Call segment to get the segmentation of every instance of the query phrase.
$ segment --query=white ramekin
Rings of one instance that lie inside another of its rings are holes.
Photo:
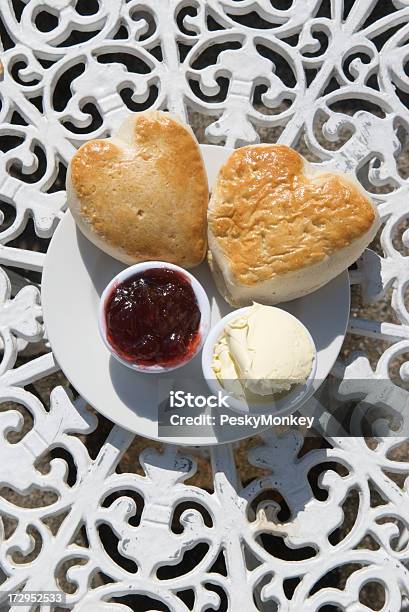
[[[252,307],[249,306],[235,310],[224,317],[213,327],[208,335],[203,347],[202,356],[202,368],[204,377],[212,393],[216,395],[221,392],[228,397],[227,402],[232,410],[245,414],[252,412],[273,412],[275,416],[282,416],[290,414],[296,410],[314,394],[314,382],[316,374],[317,364],[317,356],[315,344],[313,339],[307,328],[295,317],[289,313],[286,313],[304,327],[304,329],[311,341],[314,351],[314,355],[310,374],[306,382],[302,385],[295,386],[294,389],[280,399],[269,402],[263,400],[262,395],[260,402],[254,403],[250,403],[228,394],[217,378],[212,368],[212,364],[214,349],[226,326],[230,322],[248,314]]]
[[[106,287],[103,292],[100,299],[98,315],[98,321],[100,334],[106,346],[113,356],[120,362],[126,366],[136,371],[144,373],[162,373],[176,369],[188,363],[201,349],[209,331],[210,325],[210,304],[206,293],[202,286],[195,277],[184,269],[176,265],[161,261],[150,261],[136,264],[129,267],[122,271],[114,277]],[[147,270],[157,268],[174,270],[182,275],[190,282],[198,303],[201,314],[201,318],[199,326],[200,341],[194,353],[188,357],[185,361],[172,366],[166,367],[158,365],[146,366],[141,366],[125,360],[119,356],[109,342],[106,332],[105,307],[108,298],[116,286],[138,273],[142,273]]]

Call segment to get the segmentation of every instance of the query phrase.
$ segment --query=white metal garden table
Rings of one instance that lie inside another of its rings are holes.
[[[194,112],[207,116],[206,141],[233,146],[257,142],[261,128],[263,136],[297,147],[303,138],[310,153],[324,165],[332,158],[341,170],[356,172],[376,201],[384,221],[380,254],[368,250],[350,276],[367,302],[390,301],[392,315],[387,322],[351,317],[349,332],[383,343],[375,369],[363,354],[352,356],[346,368],[340,361],[334,371],[341,378],[384,379],[399,356],[400,379],[409,380],[409,336],[409,315],[406,298],[409,281],[409,189],[402,158],[409,125],[409,0],[145,0],[78,0],[1,0],[0,13],[4,26],[2,38],[0,197],[7,212],[0,233],[0,334],[4,349],[0,368],[1,426],[0,467],[1,485],[17,495],[0,497],[0,514],[16,523],[9,534],[0,529],[0,562],[5,581],[0,590],[60,590],[61,567],[70,561],[67,578],[77,586],[67,596],[66,607],[82,611],[132,609],[120,603],[120,596],[134,594],[133,609],[250,611],[255,610],[368,610],[359,593],[367,583],[379,583],[382,610],[399,612],[408,594],[409,462],[395,453],[405,440],[389,437],[370,449],[362,438],[328,439],[329,445],[297,456],[303,441],[296,433],[280,437],[271,432],[248,451],[248,462],[264,471],[244,486],[230,446],[212,447],[213,492],[185,482],[196,472],[196,461],[189,451],[168,445],[162,453],[148,448],[139,456],[145,476],[115,470],[134,437],[117,426],[101,441],[98,456],[92,460],[85,441],[96,426],[96,416],[59,386],[52,390],[49,410],[25,387],[59,369],[43,338],[39,288],[26,271],[41,272],[46,256],[24,233],[31,219],[38,238],[50,238],[67,204],[61,186],[62,169],[83,140],[103,136],[118,125],[125,109],[168,108],[189,122]],[[106,524],[116,536],[119,553],[133,563],[137,571],[126,570],[104,549],[99,527]],[[53,458],[47,472],[36,469],[39,459],[56,447],[65,449],[75,463],[77,477],[69,482],[65,458]],[[344,521],[345,502],[357,493],[358,513],[348,533],[334,541],[332,535]],[[352,566],[343,588],[331,588],[325,578],[333,569]],[[23,407],[34,421],[17,443],[10,443],[10,433],[23,427],[23,418],[10,401]],[[320,469],[320,486],[328,495],[316,498],[308,476],[313,469]],[[183,556],[199,547],[203,551],[192,568],[180,566]],[[32,508],[24,501],[38,490],[54,494]],[[139,525],[131,524],[137,506],[128,491],[139,494],[143,508]],[[172,530],[172,517],[183,502],[179,533]],[[81,526],[88,536],[83,547],[73,541]],[[282,521],[278,499],[284,499],[291,514]],[[165,579],[157,569],[163,566],[180,567]],[[50,528],[49,519],[63,515],[57,529]],[[38,541],[35,558],[23,562]],[[274,546],[268,546],[263,535],[274,537]],[[151,597],[150,609],[138,596]]]

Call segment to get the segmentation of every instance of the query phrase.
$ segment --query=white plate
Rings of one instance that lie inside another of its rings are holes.
[[[195,445],[206,445],[230,442],[258,433],[264,429],[221,427],[215,428],[209,437],[160,438],[158,434],[157,415],[158,399],[166,396],[169,387],[162,377],[137,373],[122,365],[111,357],[99,334],[97,317],[99,297],[106,285],[125,265],[111,258],[89,242],[77,229],[71,214],[67,212],[55,232],[47,253],[42,282],[42,300],[45,326],[52,349],[61,368],[72,384],[87,402],[109,419],[140,435],[166,442]],[[345,272],[315,293],[282,306],[301,320],[310,331],[317,349],[317,381],[323,381],[331,370],[341,348],[348,321],[350,301],[349,273]],[[208,395],[208,389],[202,375],[201,358],[199,354],[187,365],[171,373],[174,387]],[[213,324],[233,309],[218,294],[206,263],[192,271],[205,288],[211,304]],[[211,187],[219,170],[232,151],[222,147],[203,145],[202,150]]]

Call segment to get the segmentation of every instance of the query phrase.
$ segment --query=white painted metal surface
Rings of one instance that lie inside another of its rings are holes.
[[[409,58],[409,1],[277,0],[175,0],[74,2],[70,0],[1,1],[0,12],[7,34],[3,36],[0,126],[0,198],[16,212],[0,230],[0,263],[20,269],[41,271],[45,255],[26,247],[22,235],[31,217],[38,237],[50,238],[64,211],[65,193],[51,189],[60,168],[83,140],[108,133],[119,121],[127,102],[135,109],[145,102],[157,108],[168,108],[186,119],[192,109],[208,116],[207,139],[230,147],[258,140],[258,128],[277,128],[270,137],[295,146],[303,135],[309,150],[324,164],[333,158],[341,170],[355,171],[374,196],[384,221],[379,254],[367,251],[352,276],[367,301],[391,300],[394,318],[382,322],[351,317],[350,332],[382,343],[376,368],[372,369],[365,355],[353,356],[346,370],[340,362],[334,372],[345,380],[339,392],[347,394],[349,378],[385,378],[400,355],[400,378],[409,380],[409,314],[405,297],[409,280],[408,183],[402,161],[402,144],[409,128],[407,63]],[[13,295],[5,269],[0,276],[0,335],[5,348],[0,369],[1,428],[0,467],[2,485],[21,495],[0,497],[0,513],[15,520],[14,532],[0,532],[0,564],[7,578],[1,589],[51,590],[59,587],[62,562],[79,558],[66,575],[77,587],[68,597],[68,607],[83,610],[132,609],[108,600],[131,593],[147,595],[176,612],[189,609],[177,593],[193,590],[195,612],[218,608],[219,592],[231,611],[269,610],[316,611],[326,604],[353,612],[370,609],[359,600],[366,583],[377,582],[384,593],[384,611],[398,612],[409,590],[407,530],[409,526],[408,482],[409,460],[393,454],[403,440],[384,437],[373,450],[360,438],[329,439],[331,448],[308,451],[298,458],[302,441],[295,434],[282,438],[267,434],[248,454],[248,462],[266,471],[244,486],[235,465],[231,446],[212,449],[213,493],[185,482],[197,468],[189,453],[168,446],[161,455],[149,448],[140,455],[145,476],[115,471],[133,436],[116,426],[101,446],[96,460],[90,458],[84,439],[96,422],[80,401],[72,402],[60,386],[52,391],[50,411],[25,386],[58,369],[51,353],[18,363],[17,356],[42,341],[38,289],[12,279],[17,295]],[[137,565],[137,573],[126,571],[107,553],[97,527],[108,524],[118,540],[118,551]],[[165,580],[157,578],[158,567],[179,564],[184,554],[203,543],[209,547],[190,572],[181,570]],[[68,485],[66,460],[54,457],[47,473],[36,469],[38,459],[53,448],[65,448],[76,464],[76,482]],[[343,503],[356,492],[357,515],[347,535],[331,536],[344,520]],[[108,494],[135,490],[144,499],[140,525],[129,524],[136,505],[126,494],[102,506]],[[7,436],[23,427],[20,414],[6,401],[19,403],[35,419],[21,441],[11,444]],[[334,569],[348,566],[352,572],[341,591],[318,581]],[[39,489],[55,492],[55,500],[28,509],[22,497]],[[320,485],[328,494],[316,499],[307,476],[316,469],[321,471]],[[171,530],[172,515],[183,501],[180,534]],[[86,527],[88,542],[81,547],[71,541],[82,524]],[[20,562],[35,546],[30,533],[36,533],[41,546],[33,561]],[[51,531],[46,519],[66,513],[60,528]],[[290,508],[291,516],[283,522],[277,492]],[[44,32],[44,12],[54,16],[54,29]],[[221,552],[226,564],[226,575],[212,564]],[[94,574],[102,573],[110,580],[90,588]],[[376,4],[386,6],[386,17],[375,16]],[[276,537],[269,544],[261,533]],[[347,115],[340,101],[349,102]],[[371,551],[366,535],[376,544]],[[300,558],[299,547],[309,547]],[[91,125],[90,109],[97,119]]]

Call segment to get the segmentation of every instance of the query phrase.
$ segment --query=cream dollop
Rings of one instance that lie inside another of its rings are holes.
[[[223,387],[229,392],[240,397],[247,391],[260,396],[274,395],[290,390],[292,386],[306,381],[311,371],[314,354],[314,346],[304,326],[296,319],[281,309],[254,303],[246,315],[239,317],[226,325],[224,332],[215,345],[212,364],[212,368]]]

